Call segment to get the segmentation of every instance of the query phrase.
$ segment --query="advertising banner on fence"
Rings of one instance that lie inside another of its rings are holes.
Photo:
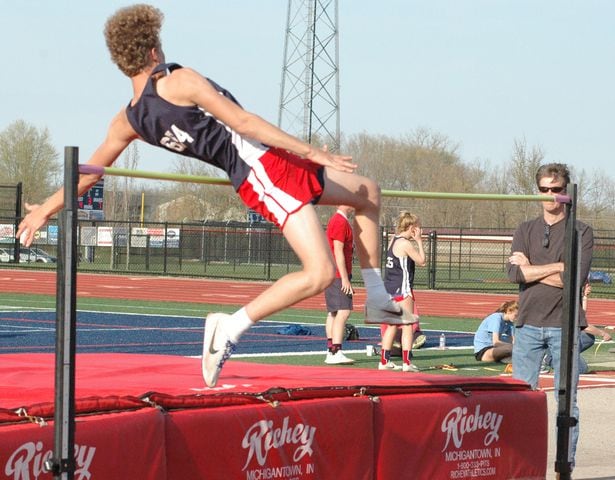
[[[57,225],[49,225],[47,228],[47,232],[48,244],[55,245],[57,245],[58,241],[58,237],[59,233]]]
[[[167,228],[141,227],[136,227],[131,229],[131,247],[137,247],[164,248],[166,238],[166,248],[179,248],[180,230],[179,228]]]
[[[113,245],[113,227],[97,227],[97,246],[109,247]]]
[[[96,227],[88,226],[81,226],[79,230],[79,244],[83,246],[96,246],[97,242],[97,238]]]
[[[0,244],[9,244],[13,245],[15,241],[14,233],[15,229],[13,224],[0,224]],[[48,230],[53,230],[56,232],[54,237],[55,239],[54,243],[57,243],[57,226],[46,226],[48,227],[43,227],[35,232],[34,237],[35,243],[42,244],[50,243],[48,240]]]
[[[0,243],[14,243],[15,239],[14,234],[14,224],[0,224]]]

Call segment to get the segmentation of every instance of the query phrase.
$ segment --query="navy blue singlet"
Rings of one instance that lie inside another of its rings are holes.
[[[396,235],[388,248],[386,258],[384,282],[387,292],[394,296],[401,296],[405,297],[411,295],[413,285],[415,269],[415,262],[408,256],[398,257],[393,254],[393,247],[396,241],[402,237]]]
[[[176,63],[158,64],[148,80],[140,98],[134,106],[128,105],[126,111],[129,123],[144,141],[155,146],[160,146],[178,154],[202,160],[225,171],[236,191],[250,173],[250,166],[254,160],[259,158],[267,151],[268,147],[258,142],[243,138],[229,127],[198,106],[180,106],[170,103],[159,96],[156,90],[153,76],[165,70],[172,71],[182,67]],[[217,91],[238,105],[240,105],[230,92],[208,79],[208,80]]]

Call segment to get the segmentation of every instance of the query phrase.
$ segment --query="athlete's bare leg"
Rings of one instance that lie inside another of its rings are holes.
[[[255,322],[272,314],[293,305],[298,302],[322,292],[334,279],[335,271],[334,261],[321,224],[316,214],[313,206],[308,204],[290,216],[284,226],[283,233],[289,244],[302,263],[302,270],[288,274],[281,278],[252,301],[246,305],[246,311],[250,319]]]
[[[411,325],[405,325],[401,327],[402,331],[402,350],[411,351],[413,343],[414,337],[414,333]]]
[[[331,337],[334,344],[342,344],[344,339],[345,329],[346,323],[350,315],[350,310],[338,310],[336,314],[332,315],[331,330]]]
[[[293,250],[299,258],[303,267],[301,271],[288,274],[282,277],[243,308],[231,315],[217,313],[208,315],[205,325],[202,362],[203,376],[206,384],[211,387],[215,386],[222,367],[235,350],[238,339],[251,325],[268,316],[323,291],[334,280],[335,270],[333,258],[323,229],[312,205],[307,204],[288,218],[283,230],[284,235]]]
[[[380,228],[379,223],[381,200],[380,189],[374,181],[362,176],[330,169],[325,169],[325,180],[324,191],[319,201],[319,205],[337,205],[342,204],[354,207],[355,211],[354,222],[354,237],[356,241],[356,249],[361,268],[361,272],[367,292],[366,311],[366,323],[382,323],[397,324],[401,323],[401,309],[391,298],[384,288],[380,271]]]
[[[319,205],[337,205],[341,204],[351,206],[355,208],[354,223],[354,230],[357,254],[361,268],[380,268],[380,244],[379,221],[381,200],[380,189],[376,183],[368,178],[331,169],[325,169],[325,186],[324,191],[319,201]]]
[[[283,230],[283,234],[302,263],[303,269],[283,277],[246,306],[246,311],[250,319],[254,322],[323,291],[331,282],[335,273],[335,265],[322,227],[313,206],[305,205],[302,209],[289,216]],[[341,172],[331,169],[325,169],[325,188],[318,204],[335,205],[344,204],[354,207],[356,248],[361,268],[380,268],[379,224],[380,204],[380,190],[377,184],[371,180],[355,174]]]
[[[382,350],[386,350],[391,351],[397,331],[398,327],[394,325],[389,325],[382,336],[381,345]]]
[[[414,333],[413,324],[412,324],[402,326],[402,336],[401,338],[402,350],[411,351],[413,343],[414,337]],[[414,299],[410,296],[408,296],[399,302],[398,302],[402,308],[408,313],[408,316],[413,315],[414,307]]]
[[[239,338],[253,323],[323,291],[334,280],[335,264],[325,234],[313,206],[308,204],[288,217],[282,233],[302,263],[302,271],[287,274],[233,315],[217,314],[209,315],[205,324],[203,359],[203,375],[207,385],[214,386],[225,362],[232,354]],[[335,205],[344,204],[355,207],[355,234],[357,250],[368,295],[368,302],[375,306],[370,311],[383,315],[382,321],[396,322],[400,315],[398,306],[393,303],[386,291],[379,274],[380,262],[379,234],[380,190],[376,183],[364,177],[327,169],[325,173],[325,189],[319,203]]]

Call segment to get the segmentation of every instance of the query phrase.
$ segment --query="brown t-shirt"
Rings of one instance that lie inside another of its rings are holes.
[[[520,326],[526,324],[538,327],[561,327],[563,320],[563,289],[536,282],[526,283],[519,266],[508,264],[507,269],[508,277],[511,281],[519,284],[519,311],[515,325]],[[542,265],[564,261],[565,219],[548,227],[543,218],[539,218],[522,223],[514,233],[512,245],[512,252],[518,251],[523,253],[528,259],[531,265]],[[593,228],[577,220],[577,228],[581,235],[580,245],[581,259],[579,273],[582,285],[589,274],[593,248]],[[579,306],[580,314],[579,325],[584,328],[587,324],[584,310]]]

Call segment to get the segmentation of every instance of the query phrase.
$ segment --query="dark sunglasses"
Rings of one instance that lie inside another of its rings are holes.
[[[541,193],[548,193],[549,191],[553,193],[560,193],[565,190],[566,187],[556,186],[558,187],[551,187],[539,186],[538,189]]]
[[[542,243],[543,248],[547,248],[549,247],[550,239],[549,240],[550,232],[550,225],[546,224],[544,226],[544,235]]]

